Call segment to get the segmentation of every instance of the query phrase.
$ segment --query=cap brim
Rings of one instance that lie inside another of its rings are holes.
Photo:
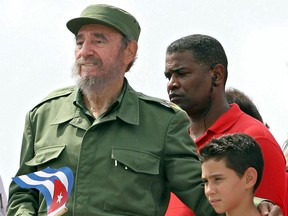
[[[85,25],[92,24],[101,24],[106,25],[119,31],[120,33],[121,31],[121,30],[117,28],[113,25],[111,23],[105,22],[101,20],[93,18],[81,17],[77,18],[75,18],[68,21],[66,25],[69,30],[75,35],[76,35],[81,27]]]

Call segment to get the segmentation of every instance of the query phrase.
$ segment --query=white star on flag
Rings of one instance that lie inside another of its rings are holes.
[[[34,188],[39,190],[44,196],[46,201],[47,207],[47,216],[58,216],[63,214],[68,211],[67,207],[65,205],[69,197],[72,190],[74,180],[74,176],[72,170],[68,167],[62,167],[57,169],[53,169],[49,167],[41,171],[37,171],[33,173],[29,173],[24,175],[17,176],[13,178],[13,181],[21,187],[24,188]]]
[[[57,202],[58,203],[60,203],[62,198],[63,198],[62,193],[62,192],[56,197],[58,197]]]

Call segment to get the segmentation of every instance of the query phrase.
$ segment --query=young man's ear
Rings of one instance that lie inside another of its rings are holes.
[[[221,64],[216,64],[212,70],[212,78],[213,84],[214,86],[218,86],[225,78],[225,69],[223,65]]]
[[[243,177],[247,188],[255,187],[254,186],[257,180],[258,176],[256,169],[252,167],[249,167],[245,172]]]

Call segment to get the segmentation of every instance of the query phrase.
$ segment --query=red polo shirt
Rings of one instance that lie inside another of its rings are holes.
[[[256,191],[255,196],[271,200],[280,207],[285,216],[287,214],[284,210],[286,187],[286,162],[282,151],[279,145],[273,136],[263,123],[248,115],[241,111],[237,104],[231,104],[230,109],[217,119],[217,121],[200,137],[195,141],[198,149],[202,147],[213,138],[216,138],[222,135],[240,132],[247,134],[254,138],[261,147],[264,159],[264,168],[261,183]],[[175,196],[171,196],[171,197],[166,216],[170,216],[174,215],[181,216],[189,216],[194,214],[187,214],[186,209],[187,207]],[[177,208],[177,214],[175,212]]]

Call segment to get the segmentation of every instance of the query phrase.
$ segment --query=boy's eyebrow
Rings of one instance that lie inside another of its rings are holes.
[[[213,174],[207,177],[211,178],[222,177],[224,175],[221,173],[217,173]]]
[[[212,178],[218,177],[222,177],[224,175],[221,173],[216,173],[209,175],[205,178],[202,178],[203,181],[203,179],[206,180]]]

